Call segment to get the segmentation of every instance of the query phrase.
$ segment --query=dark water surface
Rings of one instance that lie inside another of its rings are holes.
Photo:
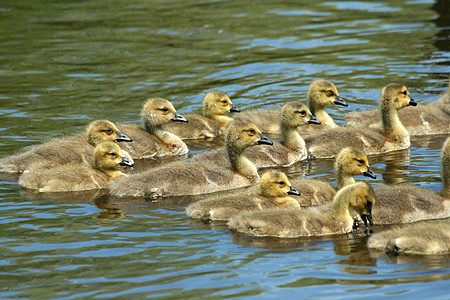
[[[376,108],[381,88],[389,82],[405,83],[418,103],[435,101],[447,87],[450,70],[450,10],[448,1],[415,0],[371,1],[151,1],[141,0],[117,1],[3,0],[0,4],[0,158],[22,149],[81,129],[91,120],[102,118],[125,122],[138,121],[141,105],[147,97],[158,96],[171,100],[180,112],[200,112],[201,100],[206,91],[216,89],[229,93],[234,103],[242,109],[277,106],[287,101],[304,100],[311,80],[324,78],[334,82],[342,95],[350,104],[348,108],[329,108],[330,114],[339,122],[347,111]],[[36,196],[20,189],[16,180],[3,179],[0,183],[0,298],[67,299],[96,298],[163,298],[285,297],[330,299],[335,298],[385,297],[449,299],[450,263],[449,256],[415,257],[389,257],[370,252],[366,246],[367,236],[344,236],[331,240],[251,239],[231,234],[223,223],[203,224],[186,218],[184,211],[189,199],[159,202],[127,201],[114,202],[98,193]],[[414,139],[412,149],[370,159],[378,179],[370,181],[374,186],[406,180],[436,191],[441,189],[439,155],[445,137]],[[285,169],[293,176],[322,177],[334,182],[332,162],[318,160]],[[212,146],[200,143],[191,147],[195,153]]]

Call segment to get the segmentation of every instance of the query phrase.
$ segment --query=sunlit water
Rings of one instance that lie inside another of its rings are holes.
[[[139,109],[146,97],[159,96],[171,100],[180,112],[200,112],[202,95],[208,90],[219,89],[230,94],[234,104],[243,109],[278,106],[287,101],[304,100],[311,80],[324,78],[334,82],[342,95],[350,104],[348,108],[329,108],[330,115],[339,122],[347,111],[376,108],[381,88],[389,82],[403,82],[419,103],[435,101],[447,87],[450,62],[450,11],[448,1],[314,1],[143,1],[40,1],[7,0],[0,3],[0,106],[1,126],[0,157],[11,155],[20,149],[80,130],[91,120],[102,118],[124,122],[139,121]],[[280,297],[319,298],[380,297],[384,296],[445,299],[449,297],[450,273],[449,256],[415,257],[390,257],[370,252],[366,246],[367,236],[348,235],[334,239],[252,239],[231,234],[224,223],[205,224],[187,219],[184,212],[188,199],[154,202],[124,200],[115,202],[95,192],[72,195],[44,195],[40,197],[19,189],[16,179],[0,181],[0,298],[66,299],[151,297],[166,298]],[[441,190],[439,156],[445,136],[413,140],[412,149],[370,159],[378,178],[370,181],[373,185],[406,181],[437,191]],[[292,176],[322,177],[334,183],[331,161],[316,160],[284,169]],[[215,147],[218,143],[191,144],[192,153]]]

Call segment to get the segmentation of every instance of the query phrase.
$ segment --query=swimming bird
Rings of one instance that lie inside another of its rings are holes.
[[[96,145],[102,141],[131,142],[131,138],[119,131],[117,127],[111,122],[107,120],[97,120],[90,123],[83,132],[70,136],[56,139],[34,147],[32,149],[16,155],[4,158],[0,160],[0,172],[13,173],[19,174],[28,171],[33,168],[45,169],[61,165],[72,163],[80,163],[84,162],[88,164],[92,163],[92,153]]]
[[[368,243],[368,248],[386,252],[392,254],[434,255],[450,254],[450,220],[448,217],[447,219],[431,220],[408,224],[402,227],[398,226],[384,231],[378,232],[370,236]]]
[[[447,89],[447,92],[437,100],[426,105],[422,105],[414,107],[407,107],[398,112],[400,121],[408,132],[410,136],[435,135],[442,134],[450,134],[450,103]],[[366,110],[368,111],[355,112],[351,112],[343,118],[349,127],[369,128],[373,130],[380,131],[382,130],[382,123],[379,118],[380,110]]]
[[[195,139],[216,137],[225,133],[226,128],[233,119],[224,115],[233,112],[241,112],[237,107],[233,105],[231,100],[227,94],[217,90],[206,93],[203,100],[203,115],[193,114],[184,114],[184,117],[189,121],[186,123],[172,122],[164,126],[166,130],[174,134],[182,139]]]
[[[342,188],[335,196],[332,203],[319,206],[302,209],[285,208],[269,209],[260,211],[244,212],[231,218],[228,223],[229,228],[233,231],[251,236],[291,238],[306,236],[317,236],[338,234],[342,234],[351,232],[353,227],[353,220],[348,209],[352,208],[359,214],[365,222],[367,227],[367,222],[373,225],[371,212],[375,201],[375,196],[372,188],[367,183],[359,182]]]
[[[267,170],[262,174],[258,185],[257,194],[252,193],[213,199],[201,200],[191,204],[186,209],[187,216],[194,219],[211,220],[227,220],[234,215],[244,211],[261,210],[269,208],[290,206],[300,208],[298,201],[289,195],[295,195],[299,196],[301,194],[296,189],[292,187],[287,177],[283,172],[276,170]]]
[[[383,125],[383,130],[381,133],[370,129],[354,128],[339,128],[327,130],[304,138],[309,152],[316,158],[334,158],[342,148],[349,146],[353,146],[364,150],[367,155],[383,153],[391,151],[409,148],[410,144],[409,134],[400,121],[398,117],[398,110],[410,105],[414,107],[417,103],[410,96],[406,86],[394,83],[390,83],[383,88],[381,94],[380,105],[381,117]]]
[[[443,189],[441,193],[436,193],[430,190],[418,187],[411,184],[388,185],[375,189],[375,193],[377,204],[373,211],[373,215],[378,224],[394,224],[415,222],[421,220],[443,218],[450,217],[450,138],[447,138],[441,151],[441,171],[442,175]]]
[[[288,102],[283,107],[279,122],[280,122],[283,139],[282,143],[276,142],[272,145],[268,146],[256,147],[247,150],[247,155],[251,162],[255,164],[257,168],[283,166],[289,166],[299,161],[307,159],[308,155],[304,141],[297,130],[297,127],[302,127],[307,124],[320,124],[320,122],[314,117],[306,106],[300,102]],[[194,161],[223,161],[221,158],[226,150],[223,149],[219,150],[207,152],[195,156]]]
[[[200,162],[188,161],[170,163],[138,174],[134,174],[127,177],[120,178],[108,184],[110,195],[121,197],[145,197],[192,195],[202,194],[248,186],[259,181],[259,177],[255,165],[249,161],[244,152],[246,148],[256,145],[267,144],[272,144],[272,141],[265,137],[253,123],[241,121],[233,121],[228,128],[225,138],[227,153],[221,159],[228,162],[222,166],[210,161],[204,161]]]
[[[346,147],[340,151],[334,164],[335,174],[338,189],[356,183],[354,176],[360,175],[376,179],[376,176],[370,167],[367,157],[363,151],[352,147]],[[301,196],[297,198],[302,206],[313,206],[331,202],[337,191],[338,190],[329,183],[322,180],[314,179],[307,179],[302,178],[298,179],[292,179],[291,182],[294,187],[302,192]]]
[[[332,82],[325,80],[314,80],[311,84],[308,90],[307,99],[307,104],[311,113],[320,121],[320,126],[313,124],[300,127],[302,135],[306,135],[326,129],[338,127],[338,126],[325,110],[325,107],[332,104],[343,106],[348,106],[344,99],[340,97],[336,87]],[[272,108],[253,111],[247,111],[238,115],[235,119],[244,119],[253,121],[264,133],[270,133],[281,134],[281,127],[279,121],[281,110],[280,108]]]
[[[120,166],[133,166],[124,156],[121,149],[116,143],[109,141],[98,143],[93,152],[93,164],[90,166],[84,163],[73,163],[64,165],[60,165],[54,168],[44,169],[34,169],[29,172],[22,175],[19,179],[19,184],[24,188],[37,190],[39,192],[57,192],[80,191],[104,188],[110,179],[127,175],[120,171]]]
[[[150,98],[145,103],[141,111],[141,118],[142,122],[140,125],[134,124],[117,124],[118,128],[134,139],[132,144],[121,145],[122,150],[126,151],[135,159],[159,157],[175,155],[182,155],[187,153],[188,149],[185,143],[177,136],[165,130],[164,125],[173,122],[187,122],[187,119],[177,113],[173,106],[168,100],[161,98]]]

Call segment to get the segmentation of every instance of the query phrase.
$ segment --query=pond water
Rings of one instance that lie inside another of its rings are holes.
[[[91,120],[108,118],[112,121],[138,122],[140,109],[145,98],[157,96],[171,100],[179,112],[200,112],[202,97],[207,90],[218,89],[228,93],[240,109],[274,107],[288,101],[305,100],[307,89],[312,80],[322,78],[332,81],[350,105],[346,108],[329,108],[330,115],[339,122],[348,111],[376,108],[381,88],[392,81],[406,84],[414,99],[421,103],[434,102],[447,87],[450,70],[450,2],[445,0],[341,1],[155,1],[137,0],[121,1],[3,0],[0,4],[0,157],[11,155],[23,148],[80,130]],[[99,193],[36,196],[20,189],[15,178],[0,180],[0,299],[156,298],[272,298],[284,296],[311,298],[410,297],[448,300],[450,281],[450,256],[413,257],[376,255],[366,248],[367,236],[352,235],[323,239],[252,239],[230,233],[224,223],[205,224],[187,219],[184,210],[190,199],[153,202],[138,200],[112,201]],[[441,189],[439,155],[445,136],[414,139],[412,149],[370,159],[378,179],[370,181],[375,187],[385,183],[407,181],[437,191]],[[286,169],[291,176],[322,177],[334,183],[331,161],[316,160]],[[191,144],[191,154],[218,146],[219,142]]]

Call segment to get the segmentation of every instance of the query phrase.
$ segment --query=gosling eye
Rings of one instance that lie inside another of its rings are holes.
[[[357,160],[357,161],[359,165],[363,165],[364,163],[364,161],[360,159]]]
[[[328,90],[327,92],[326,90],[326,94],[329,98],[330,97],[334,95],[334,92],[330,90]]]
[[[278,182],[281,187],[285,186],[285,182],[281,181],[279,182]]]
[[[248,131],[251,136],[255,135],[256,131],[253,129],[249,129]]]
[[[166,114],[169,112],[169,109],[166,107],[165,107],[160,110],[164,111],[162,112]]]
[[[106,133],[110,135],[111,134],[113,133],[113,130],[109,128],[105,130]]]
[[[117,155],[115,152],[112,152],[108,154],[110,155],[110,156],[114,158],[118,156]]]
[[[406,90],[400,93],[402,93],[402,94],[406,96],[407,95],[407,91]]]
[[[225,100],[220,101],[224,104],[228,104],[228,102],[229,101]]]
[[[305,115],[306,117],[306,111],[304,110],[300,111],[299,110],[299,114],[304,117]]]

